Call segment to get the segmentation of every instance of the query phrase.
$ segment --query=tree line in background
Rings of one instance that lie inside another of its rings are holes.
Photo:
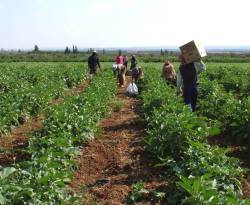
[[[72,49],[68,46],[67,45],[64,51],[64,54],[68,54],[72,53],[75,54],[80,52],[77,47],[77,46],[73,44]],[[160,49],[160,55],[162,56],[169,55],[173,55],[178,52],[172,50]],[[35,53],[38,52],[48,52],[46,51],[41,51],[38,46],[39,45],[35,45],[33,50],[31,51]],[[95,50],[92,48],[90,48],[85,51],[85,52],[90,53],[91,53]],[[106,50],[104,48],[101,50],[99,50],[99,53],[102,53],[104,55],[106,54]],[[25,52],[20,49],[19,48],[17,52],[20,53]],[[126,53],[126,51],[123,51],[120,49],[117,51],[114,52],[121,52],[121,53],[124,52]],[[5,50],[3,49],[1,49],[0,52],[5,52]],[[154,51],[153,53],[157,52],[158,51]],[[14,54],[14,51],[10,51],[13,52]],[[54,51],[57,52],[59,51]],[[111,51],[113,52],[115,51]]]
[[[78,49],[76,45],[73,45],[72,52],[73,53],[75,54],[78,53]],[[65,54],[70,54],[71,52],[71,50],[67,45],[64,51]]]
[[[74,54],[78,53],[78,49],[76,45],[73,45],[72,50],[72,52],[69,46],[66,46],[65,50],[64,51],[65,54],[75,53]],[[160,50],[160,54],[161,56],[170,55],[174,55],[175,53],[175,52],[171,50],[162,49]],[[33,52],[38,52],[39,50],[38,46],[36,45],[35,44]],[[94,49],[93,48],[89,48],[88,50],[87,48],[87,53],[92,53]],[[101,53],[104,55],[106,52],[106,50],[104,49],[102,49]],[[122,54],[122,50],[120,48],[118,51],[119,53],[121,52]],[[18,51],[19,52],[21,52],[20,48]]]
[[[78,46],[74,45],[72,47],[72,51],[71,48],[68,46],[67,45],[64,51],[64,54],[68,54],[72,53],[75,54],[79,52],[77,47]],[[40,52],[38,45],[35,45],[33,50],[31,51],[35,53],[36,52]],[[92,53],[94,49],[92,48],[91,48],[87,50],[87,53]],[[106,51],[105,50],[104,48],[102,51],[102,52],[104,55]],[[21,53],[22,52],[21,49],[18,49],[18,53]],[[4,52],[4,49],[1,49],[1,52]]]
[[[69,46],[66,46],[65,50],[64,51],[65,54],[70,54],[71,52],[75,54],[76,53],[78,53],[78,49],[76,45],[73,45],[72,50],[72,52]],[[39,49],[37,45],[35,45],[34,48],[33,52],[39,52]],[[20,48],[18,51],[19,52],[21,52]]]
[[[89,56],[93,52],[94,48],[90,48],[86,50],[79,50],[75,44],[71,48],[67,45],[64,51],[47,51],[39,49],[38,45],[35,45],[32,51],[21,51],[20,49],[17,51],[5,51],[4,49],[0,49],[0,62],[86,62]],[[97,52],[102,62],[113,62],[119,51],[123,54],[129,57],[132,55],[136,55],[138,62],[163,62],[167,60],[174,62],[178,62],[179,51],[175,50],[169,50],[163,49],[148,51],[136,51],[122,50],[120,49],[114,50],[98,49]],[[208,53],[208,56],[204,58],[204,62],[226,62],[230,63],[237,62],[239,63],[246,62],[250,63],[250,53]]]

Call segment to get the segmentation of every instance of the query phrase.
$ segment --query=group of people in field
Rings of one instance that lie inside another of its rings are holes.
[[[206,67],[205,64],[200,60],[196,62],[187,63],[183,55],[184,54],[180,54],[179,59],[180,62],[179,71],[177,75],[174,66],[170,61],[166,61],[163,65],[162,69],[161,76],[169,85],[177,87],[177,94],[183,96],[185,104],[187,104],[193,112],[196,110],[196,106],[198,94],[198,74],[207,68]],[[132,83],[138,84],[137,83],[139,79],[143,79],[144,75],[142,68],[138,64],[138,62],[135,55],[132,55],[130,61],[130,69],[128,69],[128,65],[129,61],[127,55],[122,55],[120,50],[119,53],[116,57],[115,62],[112,67],[114,76],[115,76],[120,87],[124,87],[126,83],[126,77],[125,79],[126,74],[132,76]],[[88,59],[89,73],[91,77],[97,73],[98,66],[101,72],[102,71],[97,53],[95,50]]]
[[[120,87],[124,87],[126,82],[126,75],[131,75],[132,79],[132,82],[137,83],[140,78],[143,78],[144,75],[141,67],[139,66],[136,58],[135,55],[132,55],[130,61],[130,69],[128,69],[128,65],[129,61],[127,56],[122,54],[120,50],[119,53],[116,57],[115,62],[112,67],[114,75],[117,79],[118,83]]]
[[[200,60],[196,62],[187,63],[183,55],[181,54],[180,53],[179,59],[180,63],[178,75],[177,75],[173,65],[170,61],[166,61],[163,66],[162,71],[162,76],[164,80],[166,80],[167,83],[172,85],[177,86],[177,94],[183,96],[185,104],[188,105],[193,112],[196,110],[197,99],[198,95],[198,74],[202,72],[202,71],[206,69],[206,67],[202,60]]]

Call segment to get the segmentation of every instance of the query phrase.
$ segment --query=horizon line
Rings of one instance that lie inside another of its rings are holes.
[[[92,46],[94,47],[78,47],[78,50],[86,50],[90,49],[101,50],[106,49],[113,50],[117,50],[122,49],[120,50],[129,49],[167,49],[165,48],[172,49],[179,49],[179,46],[123,46],[105,47],[96,47]],[[207,49],[216,49],[220,50],[229,49],[243,49],[250,50],[250,45],[209,45],[205,45],[203,46]],[[48,51],[53,50],[51,51],[60,50],[65,50],[66,47],[72,48],[71,47],[73,46],[58,47],[39,47],[38,43],[33,46],[37,45],[40,50]],[[28,51],[33,50],[34,47],[30,48],[7,48],[9,49],[4,48],[0,48],[1,51],[16,51],[21,50]]]

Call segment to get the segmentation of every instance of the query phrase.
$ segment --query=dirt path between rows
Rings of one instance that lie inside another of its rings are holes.
[[[158,171],[150,166],[150,156],[143,152],[142,141],[146,126],[139,116],[136,108],[139,102],[138,99],[130,97],[124,95],[125,91],[125,88],[119,88],[117,95],[117,100],[122,101],[123,105],[122,109],[118,112],[112,112],[106,119],[102,121],[101,125],[103,132],[100,138],[91,140],[82,151],[79,170],[75,174],[75,178],[72,183],[72,187],[81,192],[87,192],[88,194],[83,205],[96,203],[107,205],[113,205],[124,204],[127,197],[132,189],[132,185],[140,180],[144,181],[145,189],[154,190],[166,185],[166,183],[158,180],[159,178]],[[144,200],[145,202],[139,204],[159,204],[148,196]],[[127,76],[127,82],[130,80]]]
[[[1,148],[0,157],[0,165],[5,166],[9,165],[13,163],[21,161],[30,159],[31,155],[23,150],[22,149],[28,146],[29,138],[29,136],[33,133],[42,129],[43,127],[44,116],[41,114],[37,116],[36,117],[25,120],[25,122],[17,127],[13,128],[11,132],[7,134],[0,137],[0,150]],[[48,102],[48,106],[55,106],[64,102],[64,98],[67,97],[78,94],[82,93],[88,85],[90,83],[89,80],[87,80],[81,84],[77,85],[77,86],[67,90],[63,96]]]

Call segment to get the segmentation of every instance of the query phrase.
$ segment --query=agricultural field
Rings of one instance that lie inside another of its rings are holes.
[[[16,153],[28,156],[28,158],[22,159],[17,162],[15,161],[7,165],[1,164],[0,199],[0,204],[64,204],[74,202],[78,205],[78,200],[70,191],[65,189],[65,185],[69,183],[72,178],[72,170],[76,165],[74,159],[79,154],[80,148],[80,144],[89,139],[93,138],[94,134],[98,132],[98,121],[104,116],[107,111],[107,106],[116,89],[115,83],[109,83],[113,76],[108,71],[102,73],[102,77],[96,77],[91,84],[85,88],[84,92],[80,92],[71,96],[64,96],[63,102],[48,107],[49,100],[56,99],[62,94],[65,89],[71,88],[85,80],[86,74],[86,65],[80,64],[43,64],[23,64],[19,65],[11,64],[2,64],[3,68],[6,68],[6,80],[4,85],[10,89],[4,94],[15,97],[12,103],[21,101],[20,105],[23,105],[23,110],[19,111],[19,107],[9,107],[7,99],[5,102],[7,108],[13,110],[13,116],[10,120],[3,121],[2,130],[11,123],[11,127],[15,125],[12,121],[18,123],[15,121],[22,112],[26,112],[29,116],[42,112],[44,116],[43,125],[40,130],[33,133],[29,137],[29,142],[27,146],[23,148],[17,147],[7,148],[1,145],[1,158],[12,152],[14,157]],[[28,103],[32,105],[40,99],[42,100],[43,104],[35,113],[29,111]],[[29,99],[23,104],[24,95],[17,95],[19,87],[25,87],[24,94],[32,96],[31,101]],[[23,76],[29,79],[20,81],[20,85],[14,85],[18,78]],[[8,77],[11,73],[12,68],[16,80],[11,81]]]
[[[152,201],[156,204],[184,204],[191,205],[212,204],[245,205],[250,204],[250,173],[244,168],[250,168],[248,158],[250,151],[250,63],[224,63],[206,62],[207,70],[200,75],[198,108],[196,113],[192,113],[184,104],[181,96],[177,96],[175,88],[166,84],[160,77],[162,63],[140,62],[146,77],[138,83],[139,93],[136,99],[124,95],[126,89],[118,88],[111,69],[112,62],[102,63],[103,72],[99,73],[91,82],[87,78],[87,64],[78,62],[66,63],[27,62],[13,63],[0,63],[0,105],[0,204],[77,204],[108,204],[111,195],[114,199],[113,203],[128,204],[146,204]],[[41,119],[39,127],[29,132],[24,137],[22,146],[15,142],[15,129],[21,128],[28,122],[34,120],[39,115]],[[88,169],[92,171],[92,185],[86,182],[81,177],[86,169],[82,166],[96,166],[96,170]],[[85,163],[83,153],[91,155],[92,162]],[[115,125],[116,121],[121,124],[122,120],[131,122],[122,129],[122,124]],[[77,190],[72,184],[77,175],[78,186]],[[91,141],[93,149],[96,153],[91,153]],[[131,144],[139,144],[136,149]],[[174,63],[176,70],[179,63]],[[125,116],[128,111],[132,116]],[[137,150],[136,156],[131,152]],[[98,162],[98,154],[102,161]],[[97,143],[101,147],[96,149]],[[132,132],[138,132],[134,136]]]
[[[30,52],[20,51],[22,52],[12,52],[0,53],[0,62],[6,63],[7,62],[86,62],[91,52],[89,51],[79,51],[76,53],[70,53],[66,54],[63,52],[46,51]],[[166,59],[174,62],[178,62],[179,51],[168,51],[166,50],[162,55],[160,50],[156,51],[140,51],[136,52],[137,58],[142,62],[152,63],[162,62]],[[208,53],[208,56],[204,58],[206,62],[227,63],[250,63],[250,54],[248,53],[243,54],[225,53]],[[118,50],[112,51],[108,51],[104,50],[99,50],[98,53],[103,63],[104,62],[112,62],[115,58],[117,54]],[[130,56],[134,53],[123,51],[124,54]]]
[[[142,92],[141,96],[143,101],[142,110],[143,115],[148,123],[148,130],[145,140],[147,150],[155,156],[156,162],[155,166],[168,170],[166,175],[162,178],[167,178],[173,185],[170,190],[166,190],[167,198],[174,204],[250,204],[249,200],[244,202],[238,195],[242,192],[240,183],[244,172],[238,160],[228,156],[232,150],[224,144],[223,148],[209,145],[209,140],[214,137],[218,139],[223,138],[223,140],[231,145],[242,145],[245,155],[249,157],[250,128],[249,125],[250,114],[249,93],[249,64],[232,64],[207,63],[207,71],[202,74],[200,81],[200,97],[198,110],[196,114],[190,113],[189,109],[183,105],[182,99],[176,95],[176,90],[159,81],[159,70],[157,71],[154,64],[148,65],[146,71],[149,77],[145,79],[142,85]]]
[[[40,113],[48,104],[48,103],[54,99],[59,98],[65,89],[71,88],[84,80],[84,76],[86,73],[86,65],[85,67],[79,63],[71,63],[73,64],[65,63],[58,64],[52,63],[9,63],[5,64],[3,62],[0,66],[0,89],[1,97],[0,104],[1,108],[0,113],[1,117],[0,122],[0,132],[2,133],[10,130],[11,126],[16,126],[23,122],[24,118],[33,117]]]

